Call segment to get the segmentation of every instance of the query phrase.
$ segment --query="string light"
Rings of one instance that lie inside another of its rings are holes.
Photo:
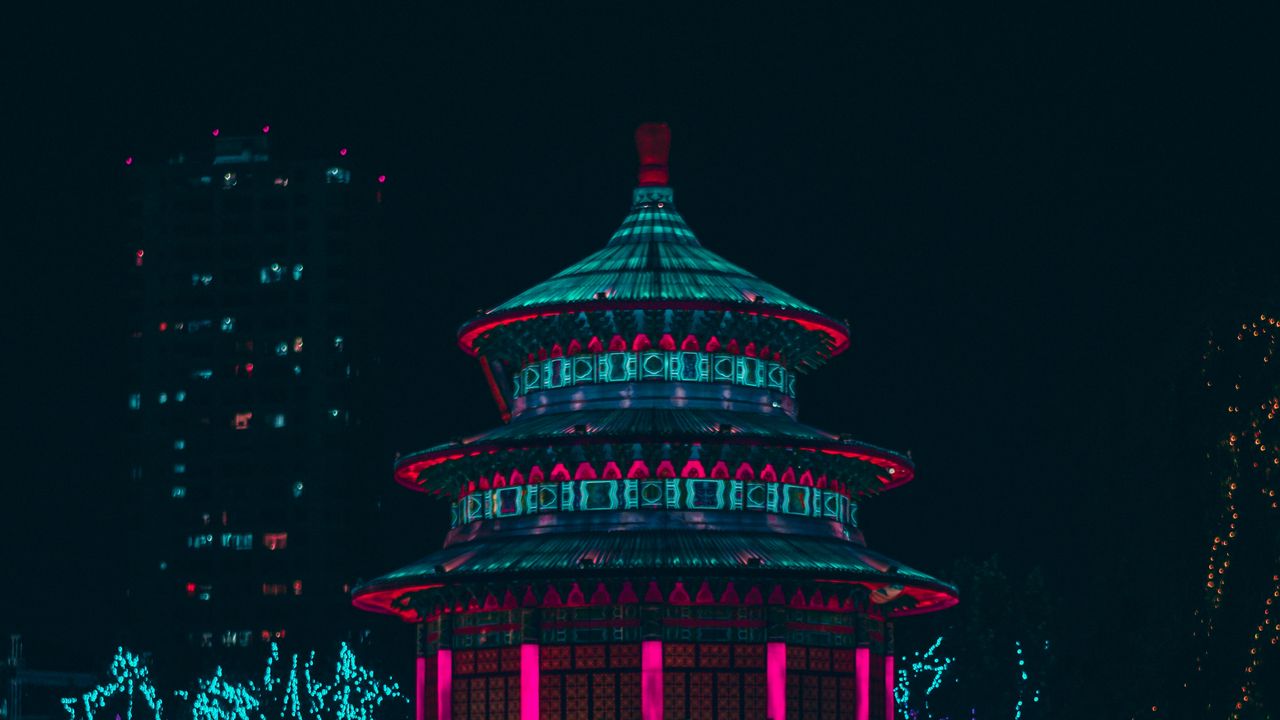
[[[1272,363],[1280,330],[1280,320],[1263,312],[1255,321],[1241,323],[1234,342],[1211,339],[1203,357],[1205,388],[1218,391],[1213,400],[1226,410],[1222,438],[1209,454],[1211,478],[1220,490],[1217,523],[1209,548],[1202,610],[1196,613],[1199,620],[1199,636],[1205,645],[1196,659],[1196,673],[1227,661],[1208,658],[1219,644],[1210,644],[1219,628],[1224,605],[1230,601],[1233,607],[1251,602],[1248,596],[1257,591],[1255,574],[1236,579],[1240,572],[1258,572],[1256,564],[1239,571],[1232,568],[1232,548],[1243,532],[1244,521],[1250,538],[1276,537],[1278,529],[1275,469],[1280,463],[1277,445],[1280,441],[1276,419],[1280,411],[1280,380]],[[1266,648],[1275,647],[1280,636],[1280,624],[1275,623],[1270,609],[1280,594],[1280,557],[1273,557],[1267,571],[1269,592],[1255,610],[1259,615],[1246,644],[1248,651],[1240,676],[1230,718],[1238,720],[1249,705],[1258,706],[1257,679]]]
[[[179,710],[179,717],[189,716],[194,720],[267,720],[268,714],[276,714],[282,720],[376,720],[390,701],[408,702],[396,683],[383,681],[371,670],[358,664],[354,653],[344,642],[340,648],[332,682],[322,682],[314,675],[315,653],[311,652],[300,676],[298,654],[292,655],[287,677],[277,675],[281,666],[278,646],[272,642],[260,686],[252,681],[237,682],[226,679],[220,666],[209,679],[197,679],[195,691],[177,690],[172,695],[187,706]],[[140,694],[154,715],[154,720],[163,720],[162,702],[150,679],[149,670],[137,655],[119,647],[111,666],[111,680],[92,689],[80,696],[61,700],[70,720],[94,720],[94,712],[123,701],[126,707],[124,720],[133,720],[134,697]]]

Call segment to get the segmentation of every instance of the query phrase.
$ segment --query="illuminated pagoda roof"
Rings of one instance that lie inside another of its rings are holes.
[[[631,212],[603,249],[461,326],[458,343],[479,361],[504,421],[500,426],[401,456],[395,463],[395,480],[404,486],[451,500],[451,527],[441,551],[355,588],[355,605],[424,623],[445,613],[637,603],[757,605],[895,616],[941,609],[957,601],[954,587],[867,549],[856,517],[861,500],[912,480],[915,468],[908,456],[799,422],[796,374],[814,368],[849,347],[847,326],[703,247],[674,207],[667,171],[669,132],[665,124],[647,123],[636,132],[641,168]]]
[[[388,598],[403,597],[413,591],[440,587],[436,581],[463,582],[469,579],[539,577],[556,586],[558,579],[571,581],[581,575],[585,557],[589,561],[593,577],[614,574],[625,578],[637,572],[669,570],[713,579],[715,595],[722,598],[727,584],[718,576],[738,576],[739,593],[747,595],[755,573],[764,588],[778,578],[835,575],[850,583],[865,582],[877,588],[869,600],[889,607],[893,615],[902,616],[932,611],[954,604],[955,587],[861,546],[838,540],[798,535],[771,534],[755,536],[746,544],[740,537],[723,533],[648,529],[622,532],[524,536],[506,540],[489,539],[453,546],[362,586],[355,605],[371,611],[413,614],[404,606],[388,605]],[[528,586],[522,579],[495,593],[498,599],[508,592],[518,598]],[[828,595],[835,596],[839,587],[832,583]],[[689,586],[685,591],[692,596],[699,588]],[[744,556],[756,561],[744,568]],[[806,596],[803,607],[813,605]]]
[[[653,309],[662,310],[724,311],[776,319],[822,335],[824,360],[845,350],[849,333],[845,324],[702,246],[675,206],[673,189],[666,186],[669,131],[665,125],[646,124],[637,131],[637,143],[648,158],[639,187],[634,190],[631,210],[605,247],[468,322],[459,330],[459,343],[468,353],[479,354],[494,331],[537,318],[579,313]]]

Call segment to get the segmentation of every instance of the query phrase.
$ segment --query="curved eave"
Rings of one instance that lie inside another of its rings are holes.
[[[614,533],[603,539],[595,536],[556,536],[524,538],[511,541],[459,545],[439,551],[405,567],[357,587],[353,592],[353,605],[365,610],[416,619],[410,603],[414,595],[446,587],[491,586],[495,583],[517,586],[533,581],[570,582],[586,577],[632,580],[638,577],[725,577],[763,584],[810,584],[860,586],[870,591],[872,601],[892,615],[910,615],[944,609],[959,602],[954,586],[862,547],[843,542],[818,541],[796,536],[681,533]],[[585,552],[595,557],[595,566],[585,571],[579,564]],[[759,557],[764,563],[754,569],[741,564],[746,556]]]
[[[445,445],[404,456],[396,461],[394,475],[396,482],[411,489],[426,493],[443,494],[443,488],[428,488],[425,481],[419,481],[422,472],[434,466],[468,457],[476,457],[526,447],[566,446],[584,444],[631,443],[717,443],[783,447],[844,457],[875,465],[886,472],[876,474],[881,483],[880,492],[892,489],[911,481],[914,476],[914,466],[907,458],[896,453],[869,445],[836,441],[828,442],[798,442],[793,439],[755,436],[740,437],[699,435],[665,436],[659,439],[643,436],[609,436],[581,437],[569,436],[532,438],[524,442],[486,442]]]
[[[410,601],[415,594],[441,588],[441,584],[408,584],[396,587],[360,587],[353,590],[352,605],[360,610],[399,617],[402,621],[412,623],[423,620],[410,605]],[[902,593],[914,601],[912,605],[892,608],[888,614],[893,617],[904,617],[940,611],[955,606],[960,601],[953,590],[945,586],[931,587],[914,585],[903,588]],[[816,579],[816,583],[855,585],[862,586],[872,593],[882,592],[891,587],[889,583],[864,580],[844,580]],[[460,584],[466,580],[457,580]]]
[[[761,303],[730,303],[713,301],[663,300],[639,301],[600,301],[528,307],[484,314],[464,324],[458,332],[459,346],[473,357],[482,353],[477,343],[484,335],[500,327],[542,317],[591,312],[650,310],[697,310],[742,313],[793,322],[808,330],[820,331],[827,335],[832,344],[829,357],[834,357],[848,349],[850,333],[848,327],[841,322],[819,313]]]

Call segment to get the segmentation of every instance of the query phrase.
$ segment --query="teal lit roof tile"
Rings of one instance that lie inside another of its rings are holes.
[[[663,300],[720,302],[734,304],[759,303],[765,306],[822,314],[817,309],[702,246],[673,203],[649,201],[636,205],[604,248],[490,310],[494,313],[595,300],[617,302]]]

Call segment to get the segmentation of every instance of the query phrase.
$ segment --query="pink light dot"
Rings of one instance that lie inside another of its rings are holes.
[[[348,149],[344,147],[339,150],[339,155],[342,156],[346,156],[348,152]]]
[[[130,156],[126,158],[124,162],[126,166],[129,166],[133,164],[133,158],[134,157]]]
[[[380,184],[385,183],[386,181],[386,176],[384,175],[379,175],[377,179]]]
[[[220,131],[217,127],[212,130],[212,136],[216,137],[219,136]]]
[[[264,125],[262,128],[262,133],[265,134],[269,133],[270,129],[270,125]]]

